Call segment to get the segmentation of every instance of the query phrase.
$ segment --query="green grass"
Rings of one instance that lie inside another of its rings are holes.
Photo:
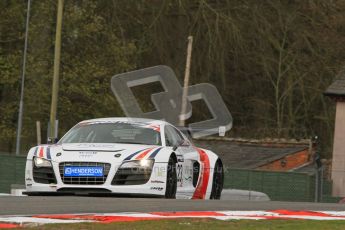
[[[129,222],[121,222],[104,224],[98,223],[61,224],[50,224],[39,226],[34,226],[34,229],[63,230],[61,229],[95,229],[108,230],[119,229],[123,230],[128,229],[146,230],[177,229],[199,230],[206,229],[210,230],[217,229],[225,229],[229,230],[236,229],[254,229],[258,230],[265,229],[278,229],[282,230],[286,229],[291,230],[303,230],[308,229],[319,230],[330,230],[345,229],[345,221],[326,221],[304,220],[237,220],[225,221],[210,219],[176,219],[174,220],[145,221]]]

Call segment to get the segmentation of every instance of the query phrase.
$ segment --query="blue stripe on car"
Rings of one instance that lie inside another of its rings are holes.
[[[163,147],[160,147],[154,151],[149,157],[149,159],[153,159],[158,153],[162,148]]]
[[[51,160],[50,147],[47,147],[47,159]]]
[[[145,148],[145,149],[140,150],[132,154],[126,158],[125,157],[124,161],[129,160],[137,154],[149,148]]]
[[[36,147],[34,152],[34,156],[37,156],[38,147]]]

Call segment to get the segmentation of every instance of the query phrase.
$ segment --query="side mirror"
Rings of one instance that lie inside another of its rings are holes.
[[[53,137],[49,137],[47,141],[47,144],[55,144],[60,140],[57,138]]]
[[[176,151],[179,146],[180,146],[179,143],[176,143],[173,147],[173,151]]]
[[[177,148],[181,146],[189,146],[190,144],[187,140],[183,140],[181,141],[176,143],[173,147],[173,151],[176,151]]]

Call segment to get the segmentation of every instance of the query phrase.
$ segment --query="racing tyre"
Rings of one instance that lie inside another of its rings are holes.
[[[221,161],[219,160],[218,159],[215,165],[213,177],[212,189],[210,199],[215,199],[219,200],[221,196],[221,193],[223,189],[224,177],[223,165]]]
[[[175,199],[176,197],[177,183],[176,164],[175,160],[171,157],[170,158],[168,163],[167,178],[166,187],[165,198],[170,199]]]

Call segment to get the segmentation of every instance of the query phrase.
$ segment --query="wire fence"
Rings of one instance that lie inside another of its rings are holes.
[[[278,172],[258,170],[236,169],[226,169],[224,188],[261,192],[266,194],[271,200],[278,201],[289,201],[312,202],[338,202],[341,198],[332,196],[332,182],[323,176],[323,172],[324,168],[319,168],[313,173],[287,172]]]
[[[265,193],[272,201],[291,201],[314,202],[339,202],[342,198],[332,196],[332,181],[330,181],[327,175],[325,167],[315,167],[314,172],[305,173],[297,172],[284,172],[261,170],[256,170],[240,169],[225,167],[224,170],[225,175],[224,184],[224,189],[231,189]],[[25,164],[26,160],[26,156],[17,156],[5,154],[0,154],[0,193],[10,193],[11,187],[15,184],[24,185]],[[252,193],[248,192],[249,197]]]

